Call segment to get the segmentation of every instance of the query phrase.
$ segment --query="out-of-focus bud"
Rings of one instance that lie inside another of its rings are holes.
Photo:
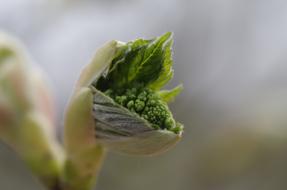
[[[47,85],[43,81],[43,74],[38,70],[31,66],[31,61],[21,45],[18,41],[4,33],[0,33],[0,139],[13,148],[32,170],[47,186],[52,187],[57,185],[60,171],[60,167],[63,155],[55,136],[53,109],[52,99]]]

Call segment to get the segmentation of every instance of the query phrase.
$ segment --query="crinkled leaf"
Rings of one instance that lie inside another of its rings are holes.
[[[153,89],[158,90],[161,88],[173,78],[173,72],[174,74],[172,67],[173,62],[172,57],[172,47],[171,47],[173,42],[174,41],[170,40],[169,41],[168,40],[163,48],[163,53],[162,67],[160,71],[159,76],[156,81],[152,82],[154,83],[149,84],[149,87]]]
[[[162,36],[158,38],[157,38],[151,43],[147,46],[144,56],[144,58],[137,71],[135,79],[136,83],[144,84],[145,87],[147,85],[152,86],[154,82],[161,78],[164,73],[165,65],[165,59],[166,49],[170,49],[165,47],[170,46],[171,42],[171,33],[167,33]],[[164,76],[162,77],[166,77],[168,76]]]
[[[169,81],[173,77],[171,53],[172,37],[170,32],[169,32],[159,37],[151,40],[138,39],[132,42],[127,43],[122,49],[115,57],[112,62],[107,72],[100,77],[96,85],[97,88],[101,90],[105,90],[109,88],[116,89],[120,89],[127,88],[133,86],[139,85],[144,86],[148,86],[153,89],[159,89]]]

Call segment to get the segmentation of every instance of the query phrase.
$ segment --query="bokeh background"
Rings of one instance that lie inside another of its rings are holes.
[[[112,153],[108,155],[98,180],[97,189],[102,190],[229,190],[287,190],[287,37],[287,1],[283,0],[266,1],[262,0],[0,0],[0,28],[21,39],[29,51],[31,56],[50,78],[50,83],[54,92],[60,133],[63,125],[63,112],[81,68],[88,63],[96,49],[104,43],[112,39],[127,41],[140,37],[150,38],[168,31],[174,32],[174,61],[175,77],[168,87],[183,83],[185,88],[183,92],[171,106],[176,118],[185,125],[184,138],[173,150],[156,157],[136,157]],[[37,190],[42,189],[39,183],[29,172],[24,165],[11,150],[4,145],[0,145],[0,189],[6,190]]]

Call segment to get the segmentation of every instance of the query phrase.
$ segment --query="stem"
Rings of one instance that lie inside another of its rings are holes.
[[[66,162],[65,166],[64,171],[63,190],[90,190],[94,187],[96,183],[97,175],[98,174],[105,156],[105,151],[102,146],[99,145],[94,148],[79,155],[78,156],[80,157],[72,157],[67,159]]]
[[[51,189],[52,190],[62,190],[61,185],[59,180],[57,180],[57,181]]]
[[[73,96],[68,107],[65,118],[65,136],[64,136],[66,155],[66,160],[64,166],[63,177],[62,182],[65,190],[89,190],[93,188],[95,184],[97,174],[101,166],[102,162],[104,158],[105,152],[104,148],[96,142],[95,133],[95,123],[92,115],[93,103],[93,94],[90,88],[83,87]]]

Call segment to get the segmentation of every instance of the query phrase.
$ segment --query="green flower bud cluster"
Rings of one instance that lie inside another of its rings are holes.
[[[151,123],[152,127],[156,129],[160,129],[177,130],[176,125],[171,113],[168,108],[167,104],[161,100],[159,95],[155,92],[149,89],[145,88],[130,88],[120,93],[114,91],[110,89],[105,92],[105,94],[111,97],[117,103],[133,112],[138,114],[141,117]]]

